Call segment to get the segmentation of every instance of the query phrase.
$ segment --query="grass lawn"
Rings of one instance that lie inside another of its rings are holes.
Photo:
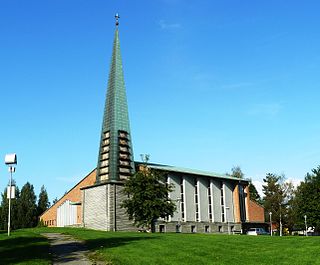
[[[115,233],[81,229],[59,228],[42,228],[44,229],[25,230],[38,233],[43,232],[61,232],[71,234],[76,237],[85,240],[90,250],[95,251],[95,256],[102,260],[116,264],[134,265],[141,264],[190,264],[194,265],[207,264],[236,264],[236,265],[280,264],[300,265],[307,264],[320,264],[320,237],[279,237],[261,236],[257,237],[253,236],[201,234],[157,234],[137,233],[119,232]]]
[[[35,233],[30,230],[19,230],[11,233],[9,238],[6,231],[0,231],[0,264],[31,264],[51,264],[51,259],[49,253],[49,245],[46,239],[41,236],[37,233]]]

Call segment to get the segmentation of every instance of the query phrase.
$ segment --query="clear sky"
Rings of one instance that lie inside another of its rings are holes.
[[[239,164],[246,176],[253,179],[258,186],[267,172],[283,174],[289,179],[302,180],[306,173],[320,164],[320,88],[320,36],[319,1],[239,0],[220,1],[212,0],[166,0],[138,1],[66,0],[44,1],[0,0],[0,104],[1,108],[0,157],[4,160],[5,154],[15,152],[18,156],[17,170],[14,176],[20,188],[28,181],[35,186],[37,195],[44,184],[51,200],[64,194],[96,166],[102,119],[114,31],[114,13],[120,12],[120,37],[135,159],[140,161],[140,154],[151,154],[151,162],[224,173]],[[4,190],[9,178],[4,161],[0,167],[0,192]]]

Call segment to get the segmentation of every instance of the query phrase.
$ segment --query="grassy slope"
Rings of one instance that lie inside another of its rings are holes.
[[[39,264],[50,264],[49,247],[47,240],[38,234],[33,232],[29,230],[19,230],[11,233],[10,237],[8,237],[6,232],[0,232],[0,264],[28,264],[32,265]]]
[[[292,265],[315,264],[320,264],[320,237],[275,237],[263,236],[259,237],[249,236],[239,236],[196,234],[156,234],[134,233],[116,232],[118,233],[96,231],[81,229],[45,229],[43,230],[35,230],[38,232],[42,231],[63,232],[69,233],[86,241],[90,249],[97,252],[99,257],[106,261],[112,261],[113,264],[123,264],[127,265],[134,264],[197,264],[234,264],[238,265],[243,264],[249,265],[268,264],[288,264]]]

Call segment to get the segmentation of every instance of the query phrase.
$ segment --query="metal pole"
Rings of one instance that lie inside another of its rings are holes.
[[[9,169],[10,173],[9,190],[9,203],[8,218],[8,236],[10,236],[10,232],[11,220],[11,195],[12,179],[12,168],[10,165]]]

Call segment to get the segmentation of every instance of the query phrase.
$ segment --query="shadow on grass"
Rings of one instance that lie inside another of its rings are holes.
[[[107,249],[115,248],[130,244],[139,241],[143,241],[156,240],[159,238],[156,236],[140,236],[136,235],[138,236],[124,236],[104,237],[98,238],[85,240],[87,246],[90,251],[96,251],[102,249],[106,250]]]
[[[48,261],[48,254],[49,246],[45,238],[28,236],[12,236],[14,237],[9,237],[5,239],[0,240],[0,264],[8,264],[25,263],[30,262],[31,265],[34,260],[40,261],[41,259],[43,262]]]

